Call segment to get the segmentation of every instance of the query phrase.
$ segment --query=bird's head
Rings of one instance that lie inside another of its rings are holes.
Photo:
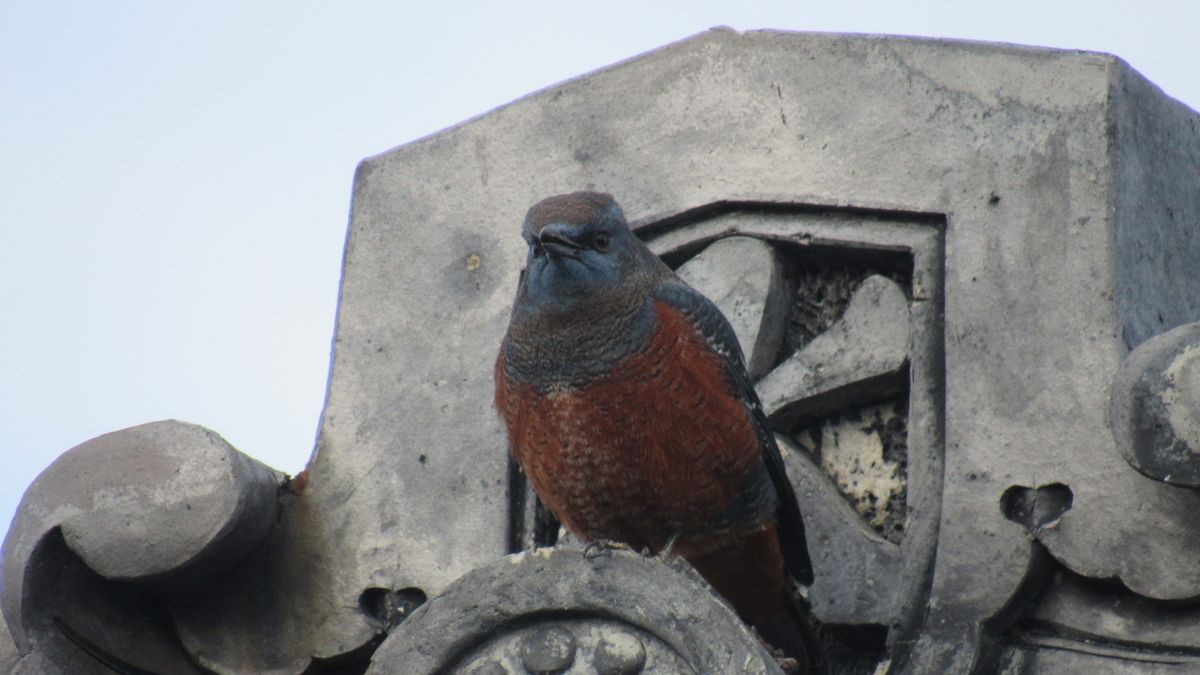
[[[603,305],[627,295],[665,267],[630,231],[620,207],[610,195],[593,192],[575,192],[546,198],[531,207],[524,220],[522,235],[528,245],[526,266],[517,303],[537,313],[564,314],[593,305]]]

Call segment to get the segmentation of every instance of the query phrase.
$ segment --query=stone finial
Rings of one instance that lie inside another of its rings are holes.
[[[1111,394],[1110,419],[1114,437],[1125,460],[1141,473],[1153,479],[1181,486],[1200,487],[1200,322],[1183,325],[1154,337],[1139,346],[1129,354],[1114,377]]]

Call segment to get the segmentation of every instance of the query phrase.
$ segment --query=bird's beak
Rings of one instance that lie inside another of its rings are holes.
[[[577,252],[585,247],[572,237],[578,229],[570,226],[555,224],[551,224],[544,227],[537,236],[539,242],[551,256],[577,258]]]

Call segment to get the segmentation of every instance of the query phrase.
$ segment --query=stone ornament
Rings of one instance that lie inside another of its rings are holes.
[[[96,437],[65,453],[39,476],[26,493],[3,546],[3,607],[5,616],[21,618],[10,623],[16,648],[27,656],[16,672],[42,673],[93,672],[104,659],[154,672],[201,673],[175,636],[162,597],[206,590],[247,559],[276,526],[280,505],[277,492],[284,476],[245,456],[207,429],[180,422],[164,420]]]
[[[478,673],[599,673],[617,675],[695,673],[764,674],[780,672],[769,655],[732,612],[688,566],[668,565],[624,550],[538,550],[520,553],[477,569],[461,578],[392,632],[375,653],[368,675],[447,672]]]
[[[1179,486],[1200,487],[1200,323],[1191,323],[1173,329],[1144,342],[1127,357],[1114,378],[1110,412],[1113,433],[1123,457],[1138,471],[1150,478]]]
[[[524,252],[518,225],[530,203],[578,188],[614,193],[639,237],[721,306],[736,326],[804,512],[817,577],[808,597],[837,647],[832,661],[853,673],[1189,673],[1200,667],[1200,499],[1194,475],[1195,324],[1199,321],[1200,120],[1114,56],[902,38],[716,30],[542,91],[453,128],[363,161],[356,174],[328,397],[314,454],[304,472],[288,481],[191,424],[155,423],[102,437],[70,451],[34,482],[5,541],[2,610],[12,648],[0,630],[0,664],[26,673],[101,672],[116,662],[151,672],[279,673],[384,672],[427,626],[453,626],[470,643],[438,652],[476,670],[646,669],[673,654],[699,673],[706,670],[657,622],[624,615],[637,601],[612,594],[560,596],[566,617],[517,629],[483,621],[493,607],[537,603],[521,593],[480,605],[478,618],[441,609],[494,584],[503,565],[513,588],[532,589],[529,569],[559,564],[558,553],[505,556],[557,540],[557,529],[505,455],[502,429],[490,408],[492,367]],[[619,553],[616,574],[660,579],[716,621],[724,607],[675,569]],[[602,574],[566,550],[559,581]],[[712,633],[717,644],[741,644],[744,629],[734,621]]]

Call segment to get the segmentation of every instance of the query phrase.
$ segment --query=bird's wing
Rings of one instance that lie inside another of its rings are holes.
[[[728,321],[716,306],[702,294],[679,280],[672,280],[662,284],[655,294],[656,298],[680,312],[717,353],[726,361],[731,390],[745,405],[750,412],[769,476],[778,498],[777,515],[781,546],[786,566],[793,578],[804,584],[811,584],[813,579],[812,566],[807,547],[805,530],[798,502],[793,488],[787,477],[781,453],[769,428],[759,400],[746,372],[744,356],[735,333]]]

